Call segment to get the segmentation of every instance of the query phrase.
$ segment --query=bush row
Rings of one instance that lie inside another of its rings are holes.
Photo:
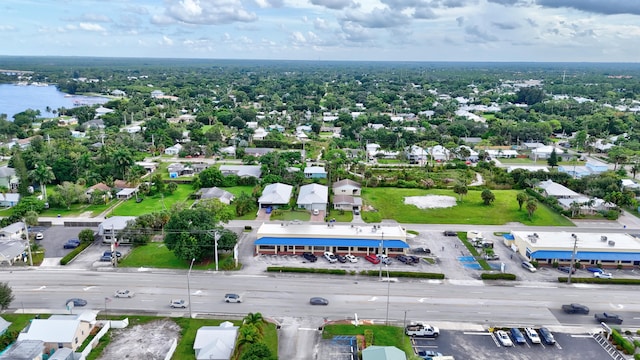
[[[630,285],[640,285],[640,279],[632,279],[616,278],[612,279],[590,278],[572,277],[572,283],[586,283],[607,284]],[[569,277],[558,277],[558,282],[566,283]]]
[[[481,275],[481,279],[484,280],[516,280],[516,276],[515,274],[507,273],[482,273]]]
[[[613,339],[613,343],[622,347],[624,350],[626,354],[634,354],[636,348],[635,345],[616,330],[612,328],[612,332],[611,335]]]
[[[267,267],[267,272],[278,272],[301,273],[320,273],[336,275],[346,275],[347,271],[340,269],[332,269],[310,268],[288,267]]]
[[[80,245],[68,254],[63,257],[60,261],[61,266],[62,265],[66,265],[71,261],[79,254],[90,245],[91,245],[91,242],[81,242]]]
[[[429,273],[419,272],[397,271],[389,271],[389,277],[400,277],[415,278],[438,279],[444,279],[445,275],[441,273]],[[364,270],[360,272],[361,275],[372,276],[379,276],[379,270]]]
[[[346,275],[348,271],[340,269],[305,268],[297,267],[267,267],[267,272],[277,272],[300,273],[314,273],[338,275]],[[446,275],[438,273],[410,272],[406,271],[389,271],[389,277],[421,278],[432,279],[444,279]],[[379,276],[379,270],[362,270],[359,274],[366,276]],[[347,274],[354,275],[358,274],[356,271],[351,271]]]

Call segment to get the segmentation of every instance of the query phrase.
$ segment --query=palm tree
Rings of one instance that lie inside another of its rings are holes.
[[[254,326],[259,333],[262,334],[262,326],[264,322],[264,320],[263,315],[259,312],[255,312],[257,313],[249,313],[244,317],[243,322],[244,325],[249,325]]]
[[[55,179],[55,175],[50,167],[47,166],[43,163],[38,163],[34,169],[29,172],[29,177],[34,181],[38,182],[43,196],[43,200],[47,203],[47,198],[46,185]]]
[[[528,213],[530,221],[532,217],[534,212],[537,210],[537,200],[534,198],[530,198],[527,202],[526,206]]]

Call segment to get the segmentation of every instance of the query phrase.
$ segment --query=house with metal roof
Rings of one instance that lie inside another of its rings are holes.
[[[333,199],[333,205],[334,209],[339,210],[352,211],[356,210],[360,210],[362,206],[362,200],[360,197],[348,195],[335,195]]]
[[[380,253],[391,255],[403,254],[410,247],[406,242],[406,230],[400,226],[366,225],[362,226],[350,225],[320,224],[305,223],[292,221],[278,224],[263,223],[257,231],[257,239],[254,243],[256,254],[284,254],[299,255],[305,252],[320,254],[326,251],[344,254],[350,254],[361,256]]]
[[[271,148],[248,148],[248,147],[243,149],[245,155],[249,155],[257,157],[259,157],[268,153],[275,151],[275,149]]]
[[[260,178],[261,174],[261,166],[257,165],[221,165],[219,169],[223,176],[234,175],[241,177],[251,177]]]
[[[327,177],[327,173],[324,168],[325,167],[319,166],[306,166],[304,170],[304,174],[305,178],[312,179],[323,179]]]
[[[361,184],[355,181],[348,179],[345,179],[334,182],[332,185],[332,188],[334,195],[342,195],[361,196]]]
[[[109,244],[117,240],[119,244],[120,243],[127,243],[130,241],[127,239],[118,239],[117,234],[126,227],[129,221],[135,221],[136,217],[134,216],[114,216],[104,220],[98,227],[98,235],[102,237],[102,242]]]
[[[235,343],[239,327],[232,324],[231,322],[226,321],[217,326],[202,326],[197,331],[193,347],[195,354],[197,360],[229,360],[235,347]]]
[[[212,187],[210,188],[202,188],[195,193],[196,197],[200,199],[217,199],[221,202],[228,205],[235,199],[235,196],[231,193],[223,189],[216,187]]]
[[[299,208],[303,208],[310,211],[314,210],[325,211],[327,210],[328,198],[328,187],[318,184],[309,184],[302,186],[299,190],[299,194],[297,200],[297,204]]]
[[[0,356],[0,360],[27,360],[42,359],[45,348],[44,342],[40,340],[22,340],[16,342],[12,345],[4,352]]]
[[[551,180],[547,180],[539,183],[537,187],[543,190],[543,195],[549,197],[554,197],[558,199],[579,198],[584,196],[566,187]]]
[[[69,315],[53,315],[47,319],[33,319],[23,331],[18,336],[18,341],[31,340],[39,340],[44,342],[45,352],[57,349],[61,347],[66,347],[74,350],[78,349],[89,335],[96,322],[96,312],[88,311],[77,314]]]
[[[375,346],[370,346],[362,350],[362,360],[406,360],[406,354],[401,350],[394,346],[377,346],[373,345]]]
[[[289,204],[290,199],[292,194],[293,186],[287,184],[279,183],[273,183],[275,184],[270,184],[265,187],[260,198],[258,199],[259,207],[260,209],[264,208],[271,207],[275,209],[280,206]]]
[[[545,232],[521,231],[512,231],[506,241],[511,248],[527,259],[536,261],[541,265],[547,265],[552,266],[555,261],[561,264],[569,264],[575,247],[575,260],[583,265],[600,265],[606,268],[615,268],[619,266],[630,268],[640,265],[640,239],[629,234],[621,233],[609,233],[601,232],[595,233]]]
[[[0,229],[0,241],[15,240],[21,240],[26,231],[25,222],[16,222]]]
[[[19,261],[26,259],[26,242],[18,240],[13,241],[5,242],[0,243],[0,266],[10,266]]]

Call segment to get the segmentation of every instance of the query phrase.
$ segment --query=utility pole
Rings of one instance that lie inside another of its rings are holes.
[[[381,236],[381,241],[379,244],[379,254],[382,255],[384,250],[384,234],[382,231]],[[382,257],[380,257],[379,279],[382,280],[382,266],[383,264]]]
[[[214,254],[215,266],[215,270],[217,273],[219,268],[218,263],[218,241],[220,240],[221,236],[221,235],[218,230],[210,230],[206,233],[214,238]]]
[[[573,237],[574,241],[571,259],[571,263],[570,263],[568,279],[567,283],[571,285],[572,273],[574,268],[574,264],[577,247],[577,243],[578,239],[576,234],[575,233],[571,235]]]
[[[387,291],[387,295],[386,312],[385,325],[389,325],[388,321],[389,319],[389,313],[390,293],[390,279],[389,274],[388,265],[385,265],[386,270],[387,274],[387,285],[388,283]]]
[[[25,230],[26,239],[27,243],[27,248],[29,260],[29,265],[32,266],[33,266],[33,262],[31,250],[31,245],[29,235],[28,226],[25,219],[23,219],[23,223]]]
[[[189,315],[190,318],[192,318],[192,308],[191,301],[190,282],[190,276],[193,265],[195,261],[195,258],[192,258],[192,259],[189,270],[187,276],[188,299]]]

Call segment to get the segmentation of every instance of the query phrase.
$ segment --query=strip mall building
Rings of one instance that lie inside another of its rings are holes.
[[[323,225],[291,222],[278,224],[262,224],[257,232],[257,239],[255,243],[255,254],[271,254],[286,255],[301,254],[306,251],[320,255],[326,251],[342,254],[351,254],[357,256],[364,256],[381,252],[390,256],[394,256],[405,253],[409,246],[406,242],[406,230],[400,226],[366,225],[345,225],[327,224]]]

